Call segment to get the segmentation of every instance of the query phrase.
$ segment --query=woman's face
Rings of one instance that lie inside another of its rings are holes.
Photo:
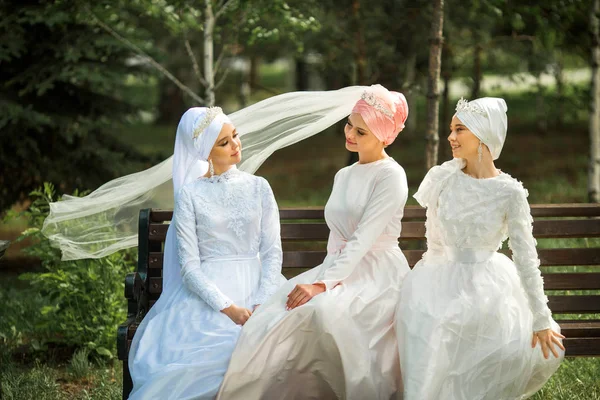
[[[381,152],[384,148],[384,144],[370,131],[360,114],[356,113],[352,113],[349,117],[344,129],[346,141],[346,147],[349,151],[367,155],[373,153]]]
[[[224,124],[216,141],[211,151],[209,158],[212,162],[222,170],[227,168],[240,162],[242,157],[241,154],[241,144],[238,133],[233,125],[229,124]]]
[[[481,140],[473,134],[455,115],[452,119],[450,126],[450,133],[448,137],[448,140],[452,149],[452,153],[454,158],[472,159],[478,156],[478,148]]]

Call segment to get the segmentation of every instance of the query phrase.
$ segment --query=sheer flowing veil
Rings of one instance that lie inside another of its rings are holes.
[[[166,160],[146,170],[115,179],[103,185],[85,197],[64,196],[61,201],[50,204],[50,213],[44,223],[43,232],[55,246],[60,247],[63,260],[103,257],[119,250],[137,246],[137,231],[139,210],[145,208],[173,208],[173,155]],[[353,106],[367,87],[354,86],[332,91],[293,92],[275,96],[228,115],[240,133],[243,147],[243,159],[237,168],[253,174],[273,152],[319,133],[336,122],[350,114]],[[169,234],[167,241],[173,240]]]

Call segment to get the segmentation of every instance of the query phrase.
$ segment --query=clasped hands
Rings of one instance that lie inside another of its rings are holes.
[[[221,310],[221,312],[228,316],[235,324],[243,326],[245,324],[252,314],[260,305],[260,304],[254,306],[252,310],[232,304],[232,305],[228,307]]]

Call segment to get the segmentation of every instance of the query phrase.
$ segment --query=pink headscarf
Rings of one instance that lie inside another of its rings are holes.
[[[408,105],[404,95],[398,92],[389,91],[383,86],[377,84],[372,86],[364,92],[359,101],[355,105],[352,112],[360,114],[367,126],[376,137],[386,145],[391,144],[405,127],[405,122],[408,116]]]

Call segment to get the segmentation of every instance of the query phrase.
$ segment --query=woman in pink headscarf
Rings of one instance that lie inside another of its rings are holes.
[[[325,208],[325,219],[331,231],[327,247],[327,256],[322,264],[290,280],[253,314],[244,327],[219,394],[219,399],[389,399],[400,391],[400,367],[394,327],[394,312],[403,278],[409,271],[409,266],[398,245],[404,207],[408,193],[405,171],[385,151],[403,128],[408,114],[408,107],[403,94],[389,91],[378,84],[366,91],[355,105],[345,127],[346,149],[358,153],[360,161],[337,172],[330,197]]]

